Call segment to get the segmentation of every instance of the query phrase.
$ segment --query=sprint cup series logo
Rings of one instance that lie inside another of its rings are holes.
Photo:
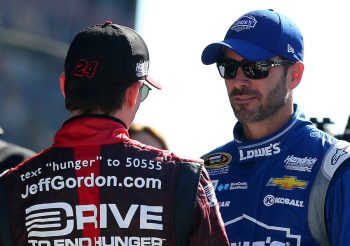
[[[208,171],[209,175],[225,174],[229,172],[229,169],[232,158],[231,154],[224,152],[217,152],[204,157],[204,164]]]
[[[164,239],[156,237],[140,237],[136,236],[128,237],[109,236],[108,238],[101,236],[97,238],[76,238],[72,240],[67,239],[68,235],[72,233],[74,229],[79,230],[83,230],[85,225],[89,224],[93,224],[95,228],[106,229],[111,219],[120,228],[128,228],[133,221],[137,221],[140,230],[154,230],[163,231],[163,206],[152,206],[135,204],[131,204],[126,215],[122,215],[116,204],[101,204],[98,206],[92,204],[86,205],[77,205],[73,207],[69,203],[60,202],[58,203],[50,203],[34,205],[26,209],[26,224],[28,235],[28,241],[29,245],[76,245],[80,246],[105,245],[163,245]],[[50,237],[56,237],[53,241]]]

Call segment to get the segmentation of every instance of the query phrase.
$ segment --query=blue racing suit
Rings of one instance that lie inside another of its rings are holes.
[[[294,112],[291,118],[283,127],[273,134],[257,141],[247,141],[242,136],[242,124],[238,121],[234,128],[234,140],[202,156],[215,188],[226,230],[230,240],[231,246],[294,245],[350,245],[350,148],[348,142],[338,140],[317,128],[299,111],[298,106],[294,104]]]

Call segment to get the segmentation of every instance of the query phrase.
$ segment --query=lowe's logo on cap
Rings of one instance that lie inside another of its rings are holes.
[[[245,29],[247,29],[254,28],[257,22],[257,21],[254,16],[250,15],[245,15],[240,18],[232,25],[231,30],[233,30],[237,32],[239,32]]]
[[[136,76],[140,78],[140,77],[144,77],[144,76],[148,75],[149,63],[149,61],[143,61],[145,62],[140,62],[136,64]]]

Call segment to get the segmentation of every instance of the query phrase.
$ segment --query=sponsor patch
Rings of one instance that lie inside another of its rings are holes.
[[[227,164],[231,162],[232,158],[232,157],[230,154],[221,152],[223,153],[215,153],[208,156],[204,159],[204,163],[206,168],[222,168],[226,166]]]
[[[248,29],[254,28],[257,22],[257,21],[254,16],[250,15],[245,15],[240,18],[232,25],[231,29],[237,31],[235,32],[239,32],[243,30]]]
[[[277,154],[281,152],[280,143],[274,143],[265,147],[257,148],[256,149],[244,150],[240,149],[239,152],[240,157],[240,161],[248,159],[260,157],[271,156]]]
[[[266,197],[265,195],[263,202],[265,206],[271,206],[275,204],[279,204],[291,206],[303,208],[301,207],[304,207],[303,201],[299,200],[286,198],[282,197],[276,197],[272,195],[267,195]]]
[[[229,165],[232,159],[232,156],[228,153],[221,152],[217,153],[211,154],[204,158],[204,164],[207,169],[208,169],[208,173],[211,175],[228,173],[229,169]]]
[[[307,181],[299,180],[298,181],[297,177],[291,176],[283,176],[283,178],[270,178],[266,186],[279,186],[280,189],[289,190],[294,190],[294,188],[305,189],[308,183]]]
[[[248,182],[246,181],[242,182],[235,182],[231,183],[230,188],[230,190],[244,190],[248,189]]]
[[[286,170],[287,169],[290,170],[302,171],[311,172],[312,169],[317,160],[317,158],[307,157],[302,157],[304,158],[293,156],[295,155],[289,155],[284,161]]]

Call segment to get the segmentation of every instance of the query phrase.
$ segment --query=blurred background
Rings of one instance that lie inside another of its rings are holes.
[[[304,36],[305,44],[305,70],[302,82],[295,92],[295,100],[306,114],[319,127],[341,137],[346,129],[350,111],[349,102],[349,82],[347,76],[350,38],[346,26],[348,22],[345,0],[317,1],[317,6],[311,1],[251,0],[247,1],[233,0],[206,1],[170,0],[71,0],[50,1],[0,0],[0,125],[4,130],[3,139],[23,146],[38,151],[51,145],[55,133],[69,116],[64,107],[64,101],[59,88],[58,77],[63,70],[64,60],[69,44],[77,32],[88,26],[108,20],[134,28],[142,35],[148,46],[151,60],[150,67],[151,76],[164,86],[162,91],[151,91],[149,96],[140,108],[135,122],[154,127],[162,134],[170,149],[176,153],[190,157],[198,157],[210,150],[232,139],[232,130],[235,119],[227,97],[224,82],[219,76],[214,65],[205,67],[200,60],[201,53],[205,46],[212,42],[221,41],[230,25],[243,14],[252,10],[271,8],[290,17],[300,28]]]

